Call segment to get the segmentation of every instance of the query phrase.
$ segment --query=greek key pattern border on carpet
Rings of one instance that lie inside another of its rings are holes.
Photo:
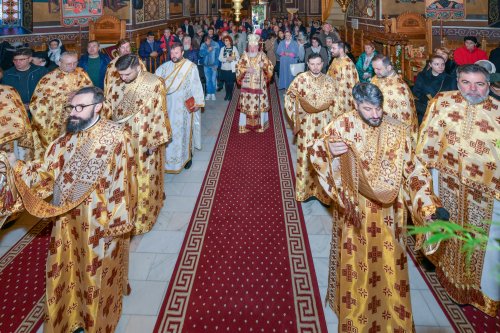
[[[239,91],[238,89],[233,95],[229,108],[223,123],[219,139],[216,145],[201,192],[201,194],[193,220],[192,226],[188,233],[188,237],[177,272],[174,278],[174,280],[165,311],[159,327],[158,332],[181,332],[182,330],[189,299],[196,274],[203,244],[208,225],[207,224],[210,216],[221,171],[235,113],[237,106]]]
[[[44,318],[45,312],[45,293],[39,300],[36,304],[31,310],[30,312],[16,330],[15,333],[22,333],[33,332],[35,328],[37,328],[40,321]]]
[[[297,327],[297,332],[321,332],[321,325],[316,300],[314,293],[314,284],[311,274],[311,267],[308,260],[307,247],[304,238],[304,231],[302,230],[301,217],[297,202],[295,198],[294,185],[287,146],[288,146],[284,124],[282,120],[280,103],[277,99],[279,98],[278,92],[275,90],[276,93],[271,93],[271,107],[274,127],[276,147],[283,207],[286,228],[286,232],[293,290],[295,302],[295,308]],[[272,85],[270,89],[275,89],[276,85]]]
[[[0,273],[12,262],[20,252],[22,252],[24,248],[30,244],[31,242],[50,222],[48,219],[43,219],[30,229],[26,235],[22,238],[6,253],[0,258]]]
[[[421,268],[418,262],[417,258],[419,255],[414,249],[415,241],[413,237],[408,237],[407,249],[411,257],[420,273],[424,278],[429,286],[432,293],[437,299],[446,314],[447,314],[448,318],[456,330],[461,333],[475,333],[475,330],[459,306],[450,299],[447,293],[438,280],[435,272],[431,272]]]

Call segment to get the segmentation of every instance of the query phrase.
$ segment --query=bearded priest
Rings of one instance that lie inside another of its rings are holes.
[[[310,158],[319,175],[321,185],[334,201],[333,222],[327,302],[339,317],[339,331],[344,327],[350,327],[353,331],[368,332],[377,327],[385,332],[413,332],[413,324],[406,249],[406,236],[405,227],[408,209],[414,221],[422,223],[430,219],[439,205],[438,199],[432,195],[431,176],[415,156],[409,129],[406,124],[383,115],[383,96],[381,90],[371,83],[358,83],[352,91],[356,109],[337,118],[328,125],[323,135],[309,147]]]
[[[241,87],[238,103],[240,112],[239,125],[239,133],[248,133],[251,129],[261,133],[265,131],[269,125],[268,119],[269,119],[268,113],[270,106],[268,91],[268,84],[272,77],[274,68],[268,57],[261,51],[259,51],[259,44],[260,36],[255,34],[248,35],[248,51],[243,53],[236,66],[236,81]]]

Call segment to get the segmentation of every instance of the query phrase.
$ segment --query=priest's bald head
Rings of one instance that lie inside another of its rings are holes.
[[[384,97],[380,89],[375,85],[371,83],[359,83],[354,86],[352,92],[355,103],[356,109],[359,115],[365,123],[373,127],[377,127],[381,124],[383,116],[383,105]]]
[[[76,52],[72,51],[67,51],[61,54],[60,61],[59,67],[63,72],[70,73],[74,72],[78,64],[78,56]]]
[[[120,57],[116,62],[115,66],[123,82],[127,83],[127,84],[132,82],[136,79],[139,74],[141,70],[140,66],[140,62],[138,56],[133,54],[127,54]]]

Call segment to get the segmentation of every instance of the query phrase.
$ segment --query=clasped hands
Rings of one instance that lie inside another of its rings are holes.
[[[347,152],[348,148],[347,144],[345,142],[339,141],[334,141],[336,140],[332,137],[330,137],[328,143],[330,151],[334,157],[340,156],[341,155]]]

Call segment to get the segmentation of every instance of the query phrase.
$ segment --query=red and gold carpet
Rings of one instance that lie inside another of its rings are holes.
[[[5,255],[0,258],[0,307],[0,332],[36,332],[42,323],[44,316],[45,288],[45,266],[49,245],[52,224],[46,220],[42,220],[29,230],[27,234],[12,247]]]
[[[301,207],[294,199],[294,178],[290,155],[276,87],[272,85],[270,89],[271,107],[269,129],[262,133],[251,132],[243,134],[238,133],[237,90],[228,107],[211,160],[188,229],[181,251],[153,332],[325,332],[326,326]]]
[[[459,305],[452,301],[438,280],[435,272],[431,270],[426,269],[423,265],[419,264],[423,255],[421,253],[414,250],[414,239],[408,236],[408,252],[426,283],[456,332],[465,333],[487,333],[500,332],[500,312],[494,318],[487,315],[472,306],[466,305]]]

